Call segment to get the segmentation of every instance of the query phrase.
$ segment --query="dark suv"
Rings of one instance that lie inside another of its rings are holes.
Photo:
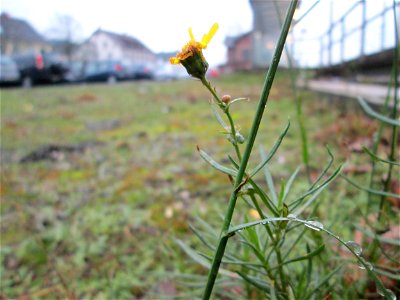
[[[31,53],[21,54],[13,56],[13,58],[17,65],[20,72],[22,84],[25,87],[29,87],[37,83],[51,83],[62,82],[65,80],[65,76],[68,71],[68,69],[59,58],[55,55],[50,53],[43,53]]]

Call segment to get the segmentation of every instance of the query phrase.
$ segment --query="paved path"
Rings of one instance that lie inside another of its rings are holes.
[[[387,95],[388,89],[386,86],[373,84],[365,84],[350,82],[346,81],[342,79],[332,78],[334,79],[312,79],[307,81],[301,80],[298,81],[298,86],[302,88],[306,88],[314,91],[341,96],[343,96],[358,99],[356,98],[360,97],[369,102],[376,105],[383,105],[385,101]],[[392,88],[390,103],[392,106],[394,102],[394,93]],[[398,96],[400,99],[400,88],[397,89]]]

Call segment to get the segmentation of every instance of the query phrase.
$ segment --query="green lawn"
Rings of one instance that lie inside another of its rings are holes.
[[[194,274],[206,274],[206,270],[186,256],[175,243],[177,238],[195,245],[199,244],[188,225],[200,217],[219,228],[230,187],[228,178],[215,171],[201,159],[196,149],[197,144],[220,162],[229,163],[226,156],[232,152],[209,107],[210,97],[197,81],[189,80],[176,82],[132,82],[113,85],[84,85],[46,86],[29,89],[1,89],[1,158],[2,166],[1,189],[1,295],[7,298],[42,299],[83,299],[119,299],[173,297],[180,295],[190,299],[192,289],[181,283]],[[339,105],[319,95],[303,93],[303,107],[312,156],[312,175],[316,176],[329,159],[324,144],[329,144],[336,157],[335,166],[347,159],[347,173],[362,181],[367,179],[368,156],[358,153],[360,145],[369,143],[377,123],[364,117],[354,104]],[[263,121],[257,144],[269,149],[290,118],[292,126],[271,166],[276,183],[287,177],[302,163],[299,132],[287,72],[278,76]],[[332,188],[335,192],[324,194],[317,214],[329,228],[340,230],[342,236],[351,238],[350,227],[343,229],[365,195],[338,178]],[[249,97],[251,102],[240,102],[231,109],[245,137],[248,132],[263,80],[263,74],[236,74],[215,79],[218,93],[238,97]],[[46,145],[69,147],[54,150],[46,159],[21,163],[22,158]],[[303,189],[306,181],[303,168],[295,191]],[[239,203],[237,219],[249,213],[243,203]],[[259,155],[255,155],[251,163],[255,163]]]

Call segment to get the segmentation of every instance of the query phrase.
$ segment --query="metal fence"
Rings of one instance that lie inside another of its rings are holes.
[[[342,64],[346,62],[372,54],[381,52],[394,47],[394,36],[394,28],[395,26],[393,10],[396,12],[398,18],[400,5],[399,1],[392,5],[382,6],[382,10],[374,12],[371,16],[367,16],[367,0],[362,0],[356,2],[336,20],[333,19],[334,0],[330,2],[330,17],[328,29],[320,36],[315,38],[308,38],[306,37],[296,38],[296,34],[292,36],[291,51],[294,58],[298,65],[305,67],[327,67]]]

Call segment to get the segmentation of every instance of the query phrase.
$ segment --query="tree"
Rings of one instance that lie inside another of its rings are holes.
[[[52,28],[49,30],[48,35],[53,46],[53,51],[65,56],[68,61],[72,61],[74,51],[77,47],[77,43],[81,37],[81,26],[72,16],[68,15],[56,15],[53,22]]]

